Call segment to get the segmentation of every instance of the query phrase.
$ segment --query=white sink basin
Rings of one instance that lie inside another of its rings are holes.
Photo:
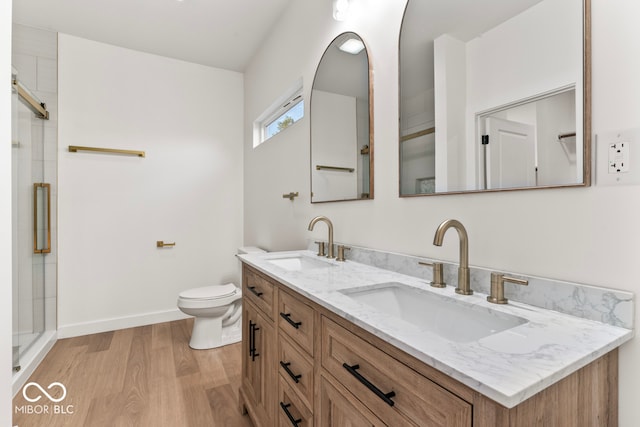
[[[298,271],[334,267],[334,265],[324,261],[299,254],[294,254],[281,257],[268,259],[269,262],[277,266],[290,271]]]
[[[526,323],[525,319],[493,310],[485,307],[480,307],[399,283],[393,282],[358,288],[339,291],[345,295],[380,312],[409,323],[421,330],[434,333],[451,341],[460,342],[474,341],[517,326]]]

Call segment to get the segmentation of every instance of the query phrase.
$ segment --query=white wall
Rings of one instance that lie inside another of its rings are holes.
[[[11,425],[12,417],[11,411],[12,407],[12,372],[10,368],[12,360],[12,290],[10,285],[12,281],[12,253],[11,234],[12,230],[11,211],[11,146],[9,142],[11,138],[11,87],[9,83],[11,76],[11,33],[12,1],[0,2],[0,81],[6,82],[0,86],[0,141],[4,142],[0,146],[0,283],[4,284],[0,288],[0,365],[5,369],[0,369],[0,425],[5,426]]]
[[[398,199],[398,74],[397,68],[399,28],[405,3],[382,0],[353,1],[354,15],[343,23],[332,22],[330,1],[293,2],[270,37],[245,73],[245,244],[259,245],[272,250],[296,249],[306,246],[306,238],[326,238],[326,228],[318,227],[312,232],[307,232],[307,224],[314,215],[327,214],[334,223],[336,241],[404,253],[457,261],[458,247],[454,234],[446,237],[442,249],[431,244],[436,227],[446,218],[458,218],[468,229],[470,241],[470,260],[473,265],[639,292],[640,284],[635,266],[640,249],[640,193],[637,186],[576,188]],[[265,144],[253,150],[249,132],[252,121],[297,78],[303,76],[307,100],[316,65],[326,47],[337,34],[348,30],[357,32],[369,47],[374,72],[375,200],[311,205],[309,201],[309,121],[306,117]],[[620,0],[615,2],[593,1],[592,33],[593,47],[593,133],[640,126],[640,56],[640,27],[636,25],[640,12],[640,1]],[[636,396],[640,383],[640,337],[620,348],[620,426],[634,427],[640,417]],[[292,203],[281,198],[283,192],[300,190],[302,195]]]
[[[466,65],[465,44],[446,34],[434,39],[434,92],[435,114],[435,160],[436,192],[457,191],[477,188],[477,186],[467,186],[464,179],[466,170],[465,153],[466,138],[465,131],[466,107]],[[473,175],[473,166],[469,165],[469,173]]]
[[[241,74],[134,51],[61,34],[59,40],[59,231],[59,335],[63,337],[165,320],[179,316],[175,306],[178,293],[184,289],[232,281],[239,283],[238,265],[234,255],[242,242],[242,125],[243,91]],[[147,158],[90,153],[68,153],[69,145],[145,150]],[[156,249],[157,239],[177,243],[174,249]]]
[[[312,127],[313,153],[312,175],[313,183],[314,201],[341,200],[354,199],[358,197],[358,180],[359,168],[358,161],[359,153],[357,137],[356,97],[318,90],[313,90],[313,108],[316,113]],[[316,165],[350,168],[354,168],[354,172],[336,171],[323,169],[317,170]]]

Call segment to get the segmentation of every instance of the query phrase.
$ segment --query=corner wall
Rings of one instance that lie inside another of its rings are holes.
[[[640,253],[640,195],[638,186],[577,188],[411,198],[398,198],[398,37],[405,3],[379,0],[353,1],[354,11],[349,20],[339,24],[331,19],[331,3],[326,1],[293,2],[245,73],[245,198],[244,243],[272,250],[305,248],[308,237],[326,239],[326,228],[316,226],[314,232],[306,231],[310,219],[319,214],[328,215],[334,223],[336,241],[373,248],[457,262],[458,248],[455,233],[446,237],[442,249],[430,244],[439,222],[449,218],[460,219],[470,234],[470,262],[477,266],[619,289],[640,293],[640,285],[635,267]],[[311,82],[322,53],[334,37],[344,31],[354,31],[361,36],[369,48],[374,72],[375,200],[314,204],[309,204],[309,115],[265,144],[253,149],[250,131],[253,120],[299,77],[303,77],[305,99],[308,103]],[[593,102],[593,133],[640,127],[640,58],[634,53],[640,50],[640,29],[636,22],[640,12],[640,3],[635,0],[603,2],[593,0],[592,4]],[[620,427],[634,427],[640,417],[640,407],[636,403],[635,392],[640,386],[640,370],[636,362],[640,356],[640,338],[636,337],[620,349]],[[300,197],[291,202],[281,195],[290,191],[300,191]]]
[[[179,292],[189,288],[240,281],[235,251],[242,244],[242,121],[243,99],[242,74],[171,59],[60,34],[59,51],[59,336],[65,337],[182,318],[175,305]],[[68,145],[126,149],[146,151],[146,157],[80,152],[68,153]],[[162,249],[155,247],[158,240],[177,243],[175,247]]]

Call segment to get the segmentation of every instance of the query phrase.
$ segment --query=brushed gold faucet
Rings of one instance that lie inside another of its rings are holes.
[[[444,235],[449,228],[454,228],[458,233],[460,241],[460,256],[458,272],[458,286],[455,290],[456,293],[464,295],[472,295],[473,291],[470,287],[470,279],[468,261],[468,236],[465,228],[460,222],[454,219],[449,219],[441,223],[437,229],[434,238],[433,244],[437,246],[442,246]]]
[[[487,301],[497,304],[508,304],[508,299],[504,297],[504,283],[507,282],[527,286],[528,284],[528,280],[520,279],[507,276],[501,273],[493,272],[491,274],[491,285],[490,294],[487,298]]]
[[[308,231],[312,231],[314,226],[317,222],[322,221],[326,223],[328,227],[328,251],[327,258],[335,258],[334,254],[333,231],[333,226],[331,221],[325,216],[317,216],[311,220],[308,226]]]

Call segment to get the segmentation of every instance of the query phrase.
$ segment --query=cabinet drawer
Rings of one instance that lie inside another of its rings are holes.
[[[279,419],[278,426],[281,427],[313,427],[313,417],[312,413],[289,386],[287,382],[281,377],[279,384],[279,400],[278,409],[279,413],[278,418]]]
[[[290,337],[303,349],[310,355],[313,355],[314,337],[314,310],[309,306],[285,292],[280,291],[278,310],[278,321],[279,329],[284,332]]]
[[[291,342],[287,338],[281,334],[280,337],[279,362],[279,373],[292,389],[298,392],[299,396],[309,409],[313,409],[314,383],[314,372],[312,360],[302,352]]]
[[[472,408],[470,404],[451,393],[329,319],[322,317],[322,343],[321,360],[322,366],[369,408],[387,425],[401,425],[462,427],[472,425]]]
[[[333,382],[330,377],[321,374],[319,378],[320,386],[320,407],[316,415],[319,427],[383,427],[386,425],[369,410],[365,407],[356,399],[342,386]]]
[[[274,316],[274,301],[276,288],[272,282],[252,270],[245,267],[243,277],[243,296],[245,297],[253,303],[273,321]]]

